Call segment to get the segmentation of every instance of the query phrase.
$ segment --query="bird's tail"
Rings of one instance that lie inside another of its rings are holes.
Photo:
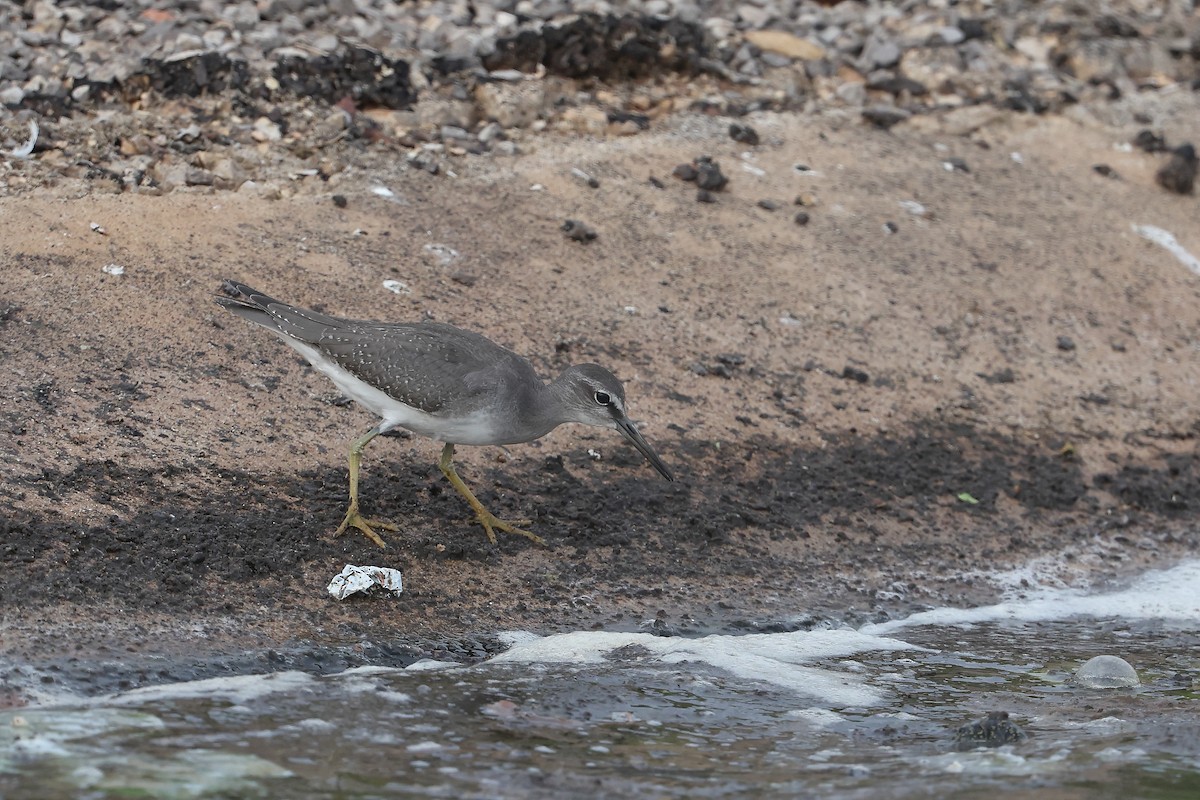
[[[220,293],[213,298],[218,304],[246,320],[258,324],[279,335],[309,344],[319,343],[325,334],[346,325],[349,321],[325,315],[315,311],[290,305],[257,291],[242,283],[225,279],[220,286]]]
[[[270,304],[280,304],[277,300],[259,292],[244,284],[233,280],[226,279],[221,282],[220,293],[214,297],[215,302],[238,316],[268,328],[278,330],[279,326],[276,317],[269,310]]]

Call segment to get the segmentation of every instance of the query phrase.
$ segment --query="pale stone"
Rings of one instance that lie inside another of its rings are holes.
[[[802,38],[786,32],[770,30],[746,31],[744,38],[762,50],[779,54],[795,59],[806,61],[817,60],[825,57],[825,51],[822,46],[810,40]]]
[[[527,127],[542,113],[546,98],[544,86],[541,81],[526,81],[518,83],[484,83],[476,87],[475,98],[481,119],[497,122],[502,128]]]

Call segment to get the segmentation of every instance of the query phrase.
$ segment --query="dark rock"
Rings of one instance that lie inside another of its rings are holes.
[[[568,219],[563,224],[561,228],[568,238],[586,244],[598,238],[598,233],[588,226],[580,221]]]
[[[391,109],[409,109],[416,100],[416,92],[409,79],[409,63],[400,59],[391,59],[372,49],[364,47],[348,47],[337,53],[307,58],[290,56],[279,59],[273,71],[273,75],[283,90],[335,104],[349,97],[359,105],[379,106]]]
[[[497,41],[494,52],[484,57],[483,64],[487,70],[515,69],[528,73],[536,72],[539,64],[552,74],[570,77],[603,80],[623,80],[657,74],[666,71],[693,73],[700,71],[702,63],[709,55],[704,28],[700,24],[674,18],[626,15],[622,16],[586,13],[561,24],[549,24],[538,30],[527,29]]]
[[[183,58],[143,59],[141,69],[124,81],[123,90],[127,97],[151,89],[168,97],[195,97],[205,94],[216,94],[230,89],[239,90],[247,87],[249,74],[246,62],[239,60],[235,61],[223,54],[211,51]]]
[[[888,73],[868,81],[866,85],[867,89],[887,92],[894,95],[906,93],[916,96],[928,94],[928,88],[920,82],[902,75],[895,75]]]
[[[852,380],[859,383],[864,384],[868,383],[870,378],[868,373],[850,365],[846,365],[843,369],[841,377],[848,380]]]
[[[697,180],[698,172],[692,164],[679,164],[674,169],[672,173],[674,177],[689,182]]]
[[[421,151],[409,157],[408,162],[415,167],[425,171],[432,175],[437,175],[440,171],[440,165],[435,155],[431,152]]]
[[[1194,146],[1188,142],[1174,150],[1168,162],[1160,168],[1155,177],[1158,184],[1168,191],[1180,194],[1192,194],[1197,173],[1197,158]]]
[[[451,274],[450,278],[454,282],[469,288],[475,286],[480,277],[476,274],[460,271]]]
[[[886,221],[883,226],[884,231],[889,234],[895,234],[898,230],[898,226],[895,222],[891,221]]]
[[[715,195],[707,189],[699,189],[696,196],[697,202],[706,203],[714,203],[717,201]]]
[[[665,184],[659,179],[655,176],[651,175],[648,180],[651,185],[658,189],[662,189],[665,188]]]
[[[346,208],[348,204],[347,198],[343,195],[339,194],[335,194],[331,198],[336,207],[341,208]]]
[[[801,226],[807,225],[810,221],[810,216],[808,212],[800,211],[794,215],[794,223]]]
[[[622,111],[613,111],[607,113],[607,118],[608,122],[618,124],[627,122],[631,122],[635,124],[639,130],[647,130],[650,126],[650,119],[647,115],[639,113]]]
[[[1164,137],[1149,129],[1142,129],[1135,137],[1132,143],[1134,146],[1148,153],[1167,152],[1168,148]]]
[[[732,123],[729,128],[729,135],[734,141],[751,146],[756,146],[761,142],[755,129],[748,125],[741,123]]]
[[[1016,724],[1010,721],[1008,713],[1001,711],[992,711],[983,719],[957,728],[955,739],[956,749],[960,751],[972,750],[978,747],[996,747],[1021,741],[1025,735]]]
[[[763,199],[758,201],[757,206],[768,211],[776,211],[780,206],[778,203],[769,199]]]
[[[987,32],[985,23],[982,19],[968,18],[960,18],[957,23],[956,27],[964,34],[964,41],[985,38]]]
[[[187,171],[185,178],[186,184],[190,186],[212,186],[215,182],[215,177],[212,173],[205,170],[197,169],[192,169]]]
[[[1076,350],[1076,343],[1069,337],[1064,335],[1057,337],[1056,345],[1059,350],[1066,352],[1070,352]]]
[[[1115,179],[1119,179],[1119,174],[1110,165],[1101,163],[1091,166],[1094,172],[1104,177]]]
[[[718,191],[724,189],[728,182],[727,178],[721,171],[718,163],[707,156],[701,156],[695,162],[695,167],[697,172],[696,181],[698,187],[703,190]]]
[[[726,379],[732,379],[733,375],[733,371],[729,366],[718,363],[707,367],[708,374],[714,375]]]
[[[960,172],[968,174],[971,172],[970,168],[965,160],[959,157],[949,157],[944,160],[943,163],[950,171]]]
[[[1015,374],[1011,368],[1005,368],[991,374],[977,373],[978,377],[982,378],[986,382],[990,384],[1010,384],[1015,382]]]
[[[911,118],[911,113],[903,109],[892,106],[877,105],[863,109],[862,114],[867,121],[880,128],[886,130],[901,122]]]
[[[1107,37],[1130,38],[1140,38],[1140,32],[1130,21],[1114,14],[1105,14],[1098,17],[1096,24],[1097,33],[1101,36]]]

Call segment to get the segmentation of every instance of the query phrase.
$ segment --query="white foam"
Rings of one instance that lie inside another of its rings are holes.
[[[146,687],[88,700],[89,704],[110,706],[133,705],[169,700],[218,697],[240,705],[274,693],[311,688],[316,680],[312,675],[299,671],[282,671],[271,674],[231,676]]]
[[[603,632],[575,632],[544,637],[521,633],[508,634],[507,639],[514,643],[511,649],[491,659],[488,663],[556,663],[591,665],[604,663],[615,650],[636,645],[659,663],[702,662],[744,679],[766,682],[804,695],[820,697],[835,706],[873,705],[882,701],[888,693],[868,684],[865,676],[852,672],[809,666],[811,662],[847,657],[866,652],[923,649],[901,641],[847,630],[818,630],[820,631],[732,636],[714,635],[696,639],[661,637],[643,633]]]
[[[1082,589],[1045,587],[1026,589],[1021,597],[1013,597],[997,604],[969,609],[941,608],[919,613],[906,618],[877,624],[868,624],[859,629],[859,633],[879,635],[907,627],[931,625],[965,625],[998,621],[1042,622],[1081,617],[1136,620],[1167,620],[1200,623],[1200,561],[1188,561],[1169,569],[1147,572],[1127,588],[1106,593],[1086,594]]]
[[[437,660],[436,659],[421,659],[406,667],[405,671],[411,672],[428,671],[438,671],[461,667],[463,665],[459,662]]]

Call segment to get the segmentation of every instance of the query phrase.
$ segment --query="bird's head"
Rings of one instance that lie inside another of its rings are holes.
[[[605,368],[595,364],[583,364],[572,366],[563,371],[553,383],[553,389],[559,400],[566,421],[617,430],[639,451],[664,478],[670,481],[674,480],[672,473],[638,431],[627,416],[624,387],[618,378]]]

